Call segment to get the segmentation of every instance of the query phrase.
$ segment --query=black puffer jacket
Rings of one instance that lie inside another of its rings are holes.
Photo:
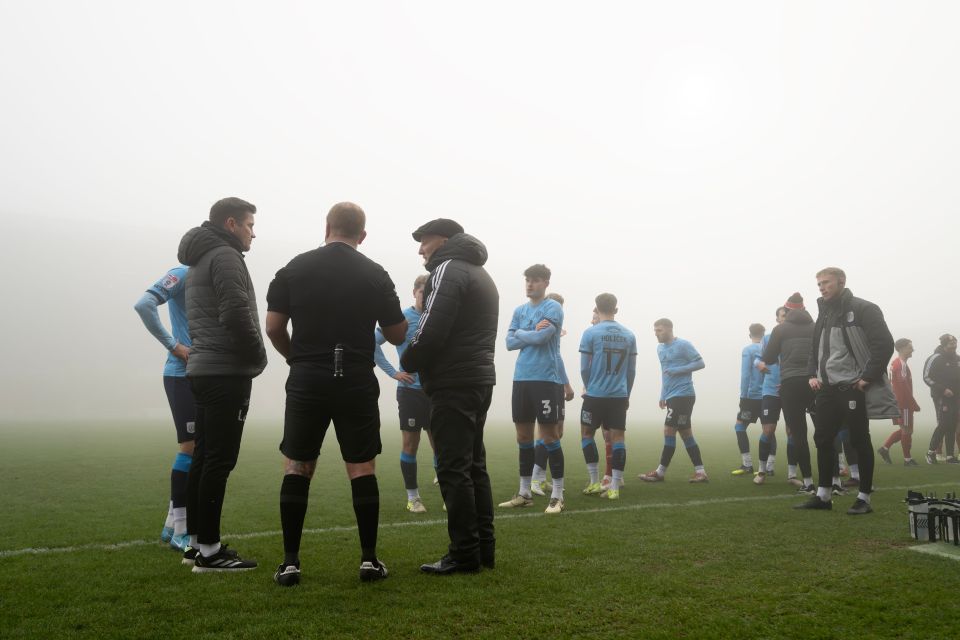
[[[204,222],[202,226],[192,229],[185,234],[179,246],[178,257],[181,263],[189,266],[186,282],[186,306],[188,323],[192,344],[187,364],[187,376],[258,376],[267,364],[253,285],[242,255],[242,247],[238,239],[228,232],[208,222]]]
[[[427,394],[442,388],[494,385],[496,381],[494,359],[499,310],[499,294],[493,281],[483,267],[487,259],[487,251],[483,244],[472,236],[460,233],[453,236],[436,251],[426,266],[432,274],[424,289],[424,308],[418,328],[400,361],[404,371],[420,374],[421,382]]]
[[[768,365],[777,364],[779,359],[781,381],[795,377],[807,378],[807,370],[815,321],[805,309],[796,309],[788,312],[783,323],[774,327],[767,345],[763,353],[762,359]]]

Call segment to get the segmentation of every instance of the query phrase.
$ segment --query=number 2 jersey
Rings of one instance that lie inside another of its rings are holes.
[[[589,371],[586,362],[581,364],[587,396],[595,398],[629,398],[631,384],[635,373],[637,350],[636,338],[632,332],[614,320],[608,320],[597,323],[586,330],[581,339],[579,350],[585,359],[589,357]]]

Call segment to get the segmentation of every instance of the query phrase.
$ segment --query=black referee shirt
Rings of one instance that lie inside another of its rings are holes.
[[[268,309],[291,317],[292,329],[289,363],[292,371],[302,372],[333,373],[334,347],[340,343],[343,348],[343,367],[347,377],[352,372],[372,375],[376,325],[389,326],[402,322],[404,318],[393,281],[383,268],[342,241],[333,243],[299,255],[278,271],[267,292]]]

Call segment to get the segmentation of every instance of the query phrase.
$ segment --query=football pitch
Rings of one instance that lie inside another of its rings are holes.
[[[837,498],[832,512],[797,512],[789,507],[803,501],[786,482],[785,439],[782,435],[776,475],[762,486],[728,474],[740,462],[732,429],[700,428],[698,434],[711,482],[689,485],[690,460],[678,450],[665,483],[649,485],[635,477],[657,465],[662,439],[656,426],[628,430],[627,482],[618,503],[579,494],[587,478],[576,430],[568,426],[565,438],[567,511],[557,516],[543,515],[544,497],[530,509],[497,510],[497,568],[474,575],[430,576],[419,573],[419,563],[436,560],[446,550],[446,528],[425,438],[419,455],[421,491],[429,513],[408,515],[399,468],[399,432],[384,424],[384,452],[377,462],[381,499],[379,554],[391,573],[386,581],[365,584],[358,581],[359,551],[349,487],[331,431],[312,484],[302,552],[303,580],[299,587],[284,590],[273,583],[272,574],[282,557],[278,500],[281,475],[277,425],[248,424],[238,465],[230,479],[222,521],[223,539],[260,564],[258,569],[233,575],[193,574],[157,539],[165,515],[173,453],[171,426],[162,422],[124,425],[4,425],[0,429],[0,638],[289,638],[312,637],[564,638],[568,637],[701,638],[955,637],[960,562],[911,550],[904,497],[908,488],[943,494],[960,489],[960,470],[945,465],[902,468],[896,447],[893,466],[878,464],[872,514],[853,518],[844,513],[855,496]],[[510,424],[488,426],[488,462],[496,500],[507,500],[516,490],[517,454]],[[750,432],[754,454],[758,432]]]

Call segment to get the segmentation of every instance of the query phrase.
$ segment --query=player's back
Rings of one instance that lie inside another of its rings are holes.
[[[586,384],[586,396],[598,398],[629,397],[628,378],[631,364],[630,360],[637,354],[636,338],[631,331],[616,321],[605,320],[587,329],[581,342],[580,353],[589,353],[592,357],[589,378]]]

